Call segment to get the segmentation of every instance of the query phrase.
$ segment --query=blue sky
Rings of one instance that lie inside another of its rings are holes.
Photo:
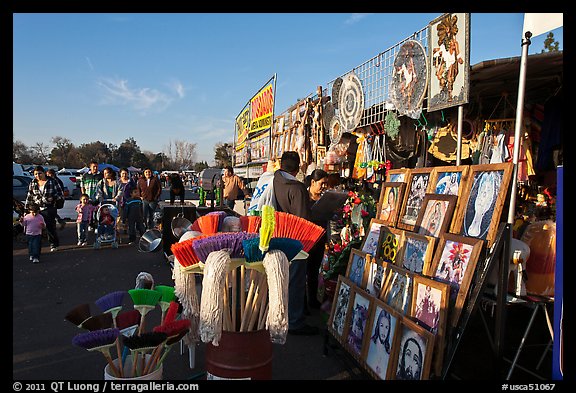
[[[51,146],[51,137],[64,136],[77,146],[98,140],[118,145],[132,136],[143,151],[162,152],[176,140],[197,143],[197,158],[212,164],[216,142],[233,142],[234,120],[249,99],[276,73],[277,77],[275,113],[280,114],[300,99],[314,92],[318,85],[326,86],[329,82],[420,30],[441,14],[429,13],[324,14],[278,13],[157,14],[149,13],[125,14],[99,13],[31,14],[13,14],[13,138],[30,146],[39,142]],[[471,13],[471,65],[486,60],[520,55],[524,13]],[[532,38],[529,55],[542,51],[545,35]],[[563,28],[552,30],[563,49]]]

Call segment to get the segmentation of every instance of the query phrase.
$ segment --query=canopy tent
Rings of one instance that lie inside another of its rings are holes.
[[[85,173],[89,172],[90,169],[89,168],[85,166],[85,167],[82,168],[78,170],[78,172]]]
[[[130,166],[127,168],[129,172],[140,172],[142,171],[141,168],[139,168],[132,166]]]
[[[98,169],[100,172],[104,170],[107,166],[108,167],[112,169],[117,172],[119,171],[119,168],[115,166],[112,164],[105,163],[102,163],[98,164]]]

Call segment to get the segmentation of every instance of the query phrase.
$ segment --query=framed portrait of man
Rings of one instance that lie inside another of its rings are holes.
[[[395,371],[391,379],[404,380],[425,380],[429,378],[434,342],[435,338],[433,334],[423,327],[404,316],[400,322],[399,340],[397,342],[397,348],[395,360]]]

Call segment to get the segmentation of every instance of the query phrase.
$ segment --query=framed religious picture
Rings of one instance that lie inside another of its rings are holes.
[[[326,155],[326,147],[324,146],[317,146],[316,153],[316,164],[318,168],[323,168],[324,166],[324,162]]]
[[[388,170],[386,171],[385,180],[387,182],[401,182],[406,183],[406,176],[410,169],[406,168],[400,168],[398,169],[394,169]]]
[[[430,167],[428,168],[423,168],[411,169],[407,176],[405,196],[404,196],[402,205],[396,227],[403,229],[413,231],[425,194],[428,192],[428,186],[431,173],[434,168]]]
[[[428,274],[432,260],[434,248],[436,242],[436,238],[431,236],[427,236],[407,231],[404,234],[403,244],[398,259],[398,265],[412,272],[423,275]]]
[[[336,285],[335,294],[327,327],[334,337],[337,340],[342,343],[344,342],[343,336],[346,319],[348,312],[351,290],[353,285],[351,281],[340,274]]]
[[[436,335],[436,347],[434,353],[434,368],[436,375],[441,375],[446,327],[448,311],[450,290],[449,284],[437,281],[427,277],[415,275],[413,283],[413,291],[410,315]]]
[[[361,251],[375,256],[379,239],[380,232],[380,228],[387,223],[377,219],[372,219],[370,223],[369,231],[365,236],[361,247]]]
[[[377,206],[377,211],[376,218],[383,222],[389,226],[395,227],[399,210],[401,206],[404,194],[404,191],[406,184],[402,182],[384,182],[381,186],[381,191],[378,205]]]
[[[453,216],[453,214],[456,203],[457,196],[450,195],[426,194],[423,201],[414,227],[414,231],[425,236],[439,237],[440,233],[448,232]]]
[[[365,342],[365,346],[361,359],[367,370],[374,378],[384,380],[392,378],[394,358],[396,354],[393,351],[400,325],[401,316],[393,309],[380,299],[374,299],[372,308],[368,322],[368,338]]]
[[[393,264],[397,264],[397,257],[403,243],[404,235],[404,231],[400,229],[390,227],[383,225],[380,229],[380,236],[377,245],[376,257],[386,262]]]
[[[391,379],[406,380],[425,380],[429,378],[435,338],[433,334],[407,317],[402,317],[400,324],[398,335],[397,346],[394,359],[394,372]]]
[[[366,292],[372,296],[377,298],[381,291],[386,279],[388,270],[388,263],[379,260],[375,258],[372,258],[366,269],[367,271]]]
[[[431,193],[443,195],[457,195],[456,205],[453,211],[458,212],[462,195],[468,181],[470,168],[469,165],[461,165],[459,166],[446,166],[434,167],[430,177],[430,185],[429,192]],[[453,228],[455,224],[455,220],[452,220],[451,225],[448,231],[453,233]]]
[[[477,165],[470,165],[470,179],[463,194],[459,210],[455,218],[456,222],[453,232],[468,237],[472,237],[486,240],[488,249],[492,246],[503,208],[505,204],[511,179],[513,166],[512,162]]]
[[[390,265],[386,287],[383,288],[380,298],[398,312],[404,315],[409,313],[410,309],[412,289],[413,273],[400,267],[394,265]]]
[[[470,80],[469,74],[470,64],[470,13],[447,13],[433,20],[428,27],[428,60],[430,64],[430,81],[428,89],[427,111],[430,112],[450,107],[468,103],[469,98]]]
[[[372,300],[373,298],[367,294],[364,290],[354,287],[352,287],[350,299],[350,306],[344,331],[346,339],[345,344],[345,348],[352,354],[354,358],[359,359],[362,351],[364,339],[367,337],[367,323]]]
[[[454,304],[449,322],[450,326],[454,327],[457,323],[468,293],[469,288],[484,241],[480,239],[467,237],[448,233],[445,233],[440,236],[439,242],[434,255],[430,272],[430,276],[434,277],[443,282],[447,283],[451,286],[450,303]]]
[[[351,249],[350,255],[349,262],[347,267],[346,276],[352,283],[359,287],[363,289],[366,287],[366,266],[371,256],[370,254],[360,251],[356,249]]]

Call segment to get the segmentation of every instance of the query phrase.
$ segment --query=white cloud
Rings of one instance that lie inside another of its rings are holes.
[[[128,86],[128,81],[123,79],[101,77],[97,82],[103,92],[103,103],[105,104],[129,106],[138,111],[143,112],[150,110],[155,110],[159,111],[163,110],[169,106],[173,100],[173,98],[155,89],[146,87],[142,88],[132,88]]]
[[[168,85],[176,94],[179,98],[184,98],[186,90],[186,89],[180,81],[176,80],[175,80],[168,84]]]
[[[87,56],[85,57],[88,64],[91,70],[94,71],[94,67],[89,57]]]
[[[344,23],[348,25],[354,24],[360,21],[366,17],[373,14],[369,13],[354,13],[347,19],[346,19]]]

